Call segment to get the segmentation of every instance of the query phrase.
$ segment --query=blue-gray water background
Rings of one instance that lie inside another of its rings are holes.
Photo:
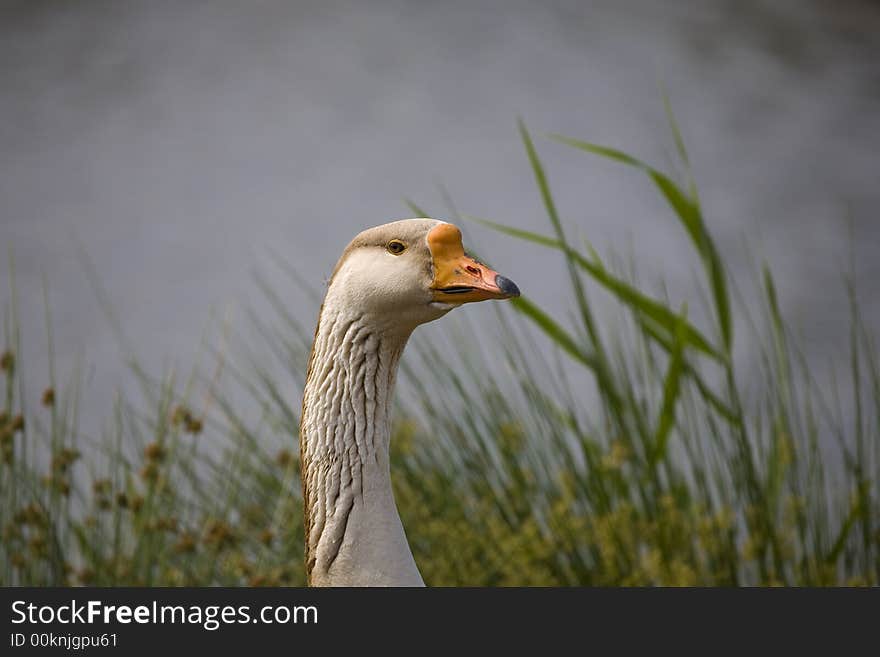
[[[82,251],[88,255],[137,354],[156,375],[172,364],[185,371],[214,307],[238,328],[256,291],[252,275],[262,271],[289,300],[291,311],[311,325],[316,308],[269,264],[275,251],[320,287],[348,239],[365,227],[409,215],[400,199],[410,195],[439,215],[444,210],[437,184],[446,185],[460,210],[533,230],[546,230],[546,220],[514,125],[519,114],[536,133],[553,131],[617,146],[664,167],[673,151],[657,83],[665,83],[688,145],[710,226],[739,280],[749,288],[750,257],[774,263],[784,307],[802,335],[811,360],[826,364],[843,355],[847,322],[842,273],[855,269],[869,325],[880,319],[878,203],[880,188],[880,4],[863,0],[820,1],[586,2],[260,2],[1,2],[0,7],[0,244],[14,252],[29,389],[38,394],[48,381],[42,294],[43,276],[48,282],[60,378],[68,376],[79,357],[87,365],[82,427],[92,433],[109,417],[114,390],[128,379],[126,364],[84,272]],[[663,201],[639,174],[538,139],[568,227],[601,249],[631,254],[649,287],[663,275],[675,300],[687,299],[698,262]],[[493,266],[517,281],[527,294],[554,313],[566,313],[565,270],[555,255],[469,224],[466,234]],[[493,321],[490,308],[467,308],[476,321]],[[2,268],[0,283],[8,289],[8,268]]]

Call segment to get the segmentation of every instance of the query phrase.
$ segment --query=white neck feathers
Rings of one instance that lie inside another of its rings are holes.
[[[310,584],[341,586],[417,586],[423,584],[406,539],[392,494],[389,460],[390,420],[393,391],[399,360],[411,330],[391,329],[392,323],[350,310],[351,305],[335,303],[332,285],[319,317],[304,395],[300,434],[305,512],[306,566]]]

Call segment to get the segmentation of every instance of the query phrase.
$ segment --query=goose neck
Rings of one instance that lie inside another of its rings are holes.
[[[388,330],[368,316],[334,312],[325,306],[319,319],[305,389],[300,433],[305,510],[306,564],[310,582],[314,584],[349,585],[395,585],[422,584],[408,545],[393,497],[389,466],[390,413],[398,363],[409,334]]]

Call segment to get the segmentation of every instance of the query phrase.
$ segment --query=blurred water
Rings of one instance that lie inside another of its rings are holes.
[[[158,373],[164,365],[189,363],[212,306],[242,308],[254,296],[253,271],[264,271],[274,250],[320,285],[346,243],[361,228],[409,215],[400,199],[409,195],[440,214],[439,182],[448,188],[463,211],[542,231],[546,223],[513,122],[521,114],[536,132],[553,131],[616,145],[663,166],[672,150],[657,85],[665,81],[689,146],[710,224],[738,275],[751,270],[741,243],[776,265],[783,304],[800,328],[813,359],[834,359],[847,322],[840,274],[851,266],[846,217],[854,227],[855,266],[870,321],[880,318],[877,205],[880,200],[880,4],[866,1],[563,2],[227,2],[2,2],[0,12],[0,244],[14,248],[29,387],[42,390],[47,372],[41,279],[48,279],[59,373],[66,376],[79,354],[89,365],[84,426],[93,431],[109,413],[112,390],[125,378],[125,365],[85,275],[79,251],[88,253],[139,356]],[[637,174],[539,140],[566,222],[602,249],[631,250],[647,281],[661,273],[683,297],[698,263],[660,198]],[[495,266],[551,311],[565,312],[564,269],[551,255],[468,225],[468,237]],[[311,325],[315,307],[287,285],[291,309]],[[478,321],[491,311],[471,308]]]

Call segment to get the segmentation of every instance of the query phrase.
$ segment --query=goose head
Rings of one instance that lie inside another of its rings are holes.
[[[406,219],[367,229],[355,237],[345,250],[335,269],[328,292],[327,301],[359,315],[368,316],[375,325],[400,328],[410,331],[420,324],[437,319],[453,309],[467,303],[496,299],[506,299],[519,296],[519,290],[513,282],[465,253],[460,230],[453,224],[431,219]]]

